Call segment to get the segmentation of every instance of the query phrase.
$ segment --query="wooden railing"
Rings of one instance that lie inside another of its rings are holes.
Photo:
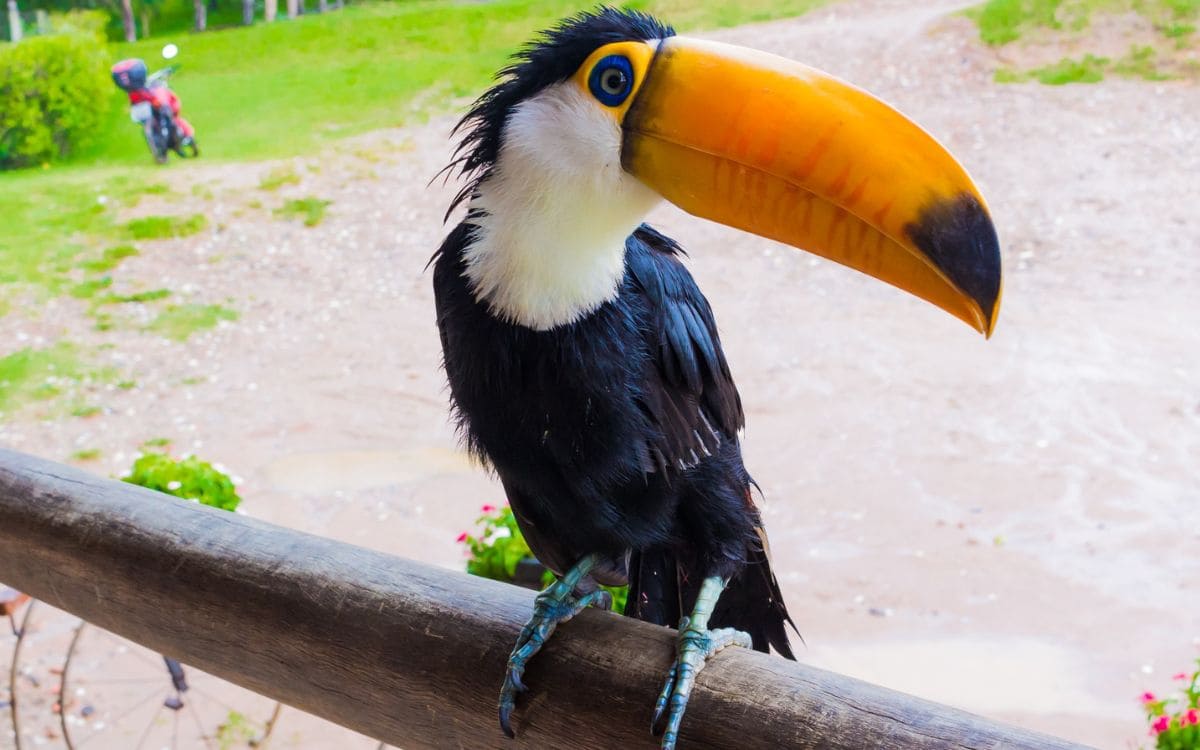
[[[654,699],[673,655],[673,631],[591,610],[564,625],[528,669],[526,692],[515,716],[518,739],[505,741],[497,726],[496,699],[508,651],[531,608],[532,592],[394,557],[193,504],[26,455],[0,449],[0,580],[98,625],[223,678],[388,743],[403,748],[654,748],[649,726]],[[699,678],[682,730],[681,748],[971,749],[975,748],[1061,750],[1081,747],[821,670],[750,651],[730,649],[715,657]]]

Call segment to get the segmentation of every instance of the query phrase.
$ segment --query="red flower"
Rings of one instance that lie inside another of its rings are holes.
[[[480,510],[484,513],[491,513],[497,510],[496,506],[489,504],[484,504]]]
[[[1195,708],[1191,708],[1181,716],[1180,722],[1182,726],[1196,725],[1200,723],[1200,709]]]
[[[1181,672],[1174,675],[1172,679],[1180,681],[1187,681],[1191,678],[1189,674]]]
[[[1143,704],[1147,704],[1156,701],[1156,696],[1151,692],[1146,692],[1142,694],[1140,699]]]
[[[1170,718],[1164,714],[1158,718],[1151,726],[1153,733],[1157,735],[1167,731],[1170,727]]]
[[[455,540],[457,543],[461,543],[465,542],[468,536],[467,532],[463,531]]]

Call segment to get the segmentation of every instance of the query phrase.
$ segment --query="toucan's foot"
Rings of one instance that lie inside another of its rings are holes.
[[[681,722],[697,675],[704,666],[708,658],[729,646],[752,647],[752,639],[748,633],[730,628],[711,630],[692,627],[687,616],[680,622],[676,662],[670,670],[656,703],[651,729],[657,733],[665,713],[666,723],[661,746],[663,750],[671,750],[675,747]]]
[[[527,663],[542,647],[558,625],[569,620],[588,606],[596,606],[605,609],[611,608],[612,600],[609,592],[598,590],[576,597],[574,588],[595,562],[591,558],[586,558],[565,576],[540,593],[536,598],[533,615],[523,628],[508,661],[505,679],[501,690],[499,704],[499,719],[501,728],[508,737],[515,737],[509,719],[514,708],[517,694],[526,690],[522,678]]]
[[[661,747],[665,750],[674,750],[680,726],[696,677],[709,658],[730,645],[752,648],[753,644],[750,634],[731,628],[709,629],[708,622],[712,612],[728,581],[724,577],[710,576],[702,582],[691,617],[686,616],[680,621],[676,658],[658,698],[651,727],[656,734],[665,713],[666,724]]]

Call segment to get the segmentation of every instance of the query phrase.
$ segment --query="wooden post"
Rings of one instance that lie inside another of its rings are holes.
[[[207,9],[206,0],[193,0],[194,10],[194,29],[197,33],[206,31],[207,23]]]
[[[254,0],[242,0],[242,21],[243,25],[248,26],[252,25],[254,21]]]
[[[10,451],[0,450],[0,579],[48,603],[216,675],[391,744],[407,748],[482,747],[599,749],[657,747],[648,730],[654,701],[674,652],[674,631],[591,609],[562,626],[525,674],[528,687],[515,713],[518,740],[505,743],[497,727],[496,702],[508,652],[532,606],[533,592],[274,526]],[[715,657],[698,679],[681,735],[681,748],[887,750],[1080,750],[1080,745],[992,722],[974,715],[771,656],[731,648]]]
[[[274,21],[276,19],[278,8],[278,0],[265,0],[264,5],[264,20],[269,23]]]
[[[287,4],[287,14],[289,19],[295,19],[298,14],[298,0],[286,0]]]

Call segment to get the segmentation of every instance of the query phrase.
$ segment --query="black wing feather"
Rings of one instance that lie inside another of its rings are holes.
[[[645,224],[630,237],[626,259],[634,282],[648,305],[647,325],[648,351],[657,353],[656,360],[646,367],[643,388],[644,407],[660,432],[652,439],[651,456],[664,458],[666,465],[679,471],[693,466],[727,440],[737,441],[737,433],[745,422],[741,402],[722,349],[712,309],[685,266],[677,258],[682,252],[676,243]]]

